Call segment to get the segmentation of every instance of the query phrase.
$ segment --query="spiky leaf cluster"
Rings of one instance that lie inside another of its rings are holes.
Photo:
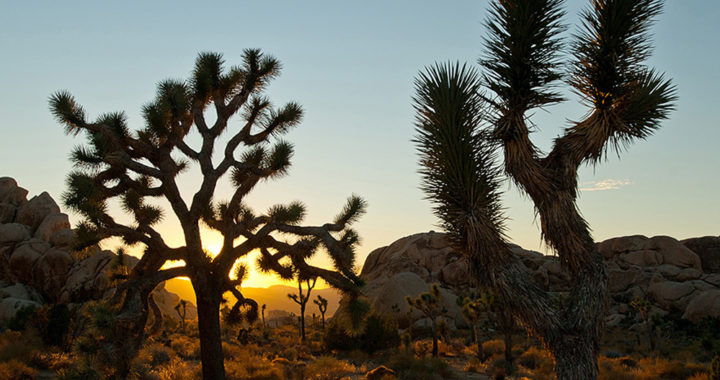
[[[464,245],[470,223],[481,217],[491,219],[501,232],[503,219],[498,194],[499,173],[493,161],[492,148],[483,131],[481,85],[478,72],[463,65],[449,63],[428,68],[415,81],[416,94],[413,99],[416,112],[415,128],[416,132],[415,142],[420,155],[422,181],[421,188],[433,203],[435,214],[441,219],[443,228],[449,232],[458,244]]]

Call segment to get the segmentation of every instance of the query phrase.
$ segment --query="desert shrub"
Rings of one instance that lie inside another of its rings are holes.
[[[697,374],[692,376],[686,379],[689,380],[713,380],[715,379],[711,379],[710,375],[706,373],[699,373]]]
[[[99,380],[103,377],[93,368],[86,363],[82,362],[83,363],[79,363],[75,366],[61,370],[56,373],[57,380]]]
[[[466,372],[473,372],[475,373],[482,372],[484,368],[483,364],[476,357],[472,357],[466,364],[463,369]]]
[[[135,367],[131,379],[136,380],[191,380],[201,378],[200,363],[189,363],[184,361],[175,355],[167,362],[162,365],[151,367],[146,365],[144,366]]]
[[[504,340],[496,339],[494,340],[490,340],[482,343],[482,351],[484,355],[490,356],[498,354],[504,354],[505,346]]]
[[[554,364],[553,363],[553,359],[549,352],[545,350],[540,349],[536,347],[531,347],[519,356],[517,360],[517,364],[521,365],[529,369],[534,370],[538,368],[548,366],[552,369]]]
[[[35,306],[25,306],[17,311],[15,315],[8,321],[6,327],[10,330],[17,331],[21,331],[25,330],[28,325],[34,321],[38,310]]]
[[[153,367],[157,367],[168,363],[177,355],[171,348],[159,343],[151,343],[139,351],[137,361],[148,364]]]
[[[0,379],[7,380],[31,380],[35,379],[38,371],[28,366],[24,363],[18,360],[14,359],[9,361],[0,363]]]
[[[349,351],[357,349],[370,353],[383,349],[397,347],[400,342],[400,338],[395,320],[391,317],[372,313],[365,319],[364,328],[357,336],[351,336],[343,325],[335,319],[330,320],[326,327],[326,332],[323,338],[324,346],[329,350],[338,350]]]
[[[414,356],[405,354],[397,354],[390,357],[385,365],[395,371],[399,379],[428,380],[456,379],[456,375],[452,370],[447,362],[438,358],[415,358]]]
[[[710,368],[710,376],[712,380],[720,380],[720,355],[716,354],[712,360]]]
[[[285,349],[280,353],[280,356],[290,361],[294,361],[297,360],[298,356],[298,352],[295,348],[291,347],[289,347]]]
[[[600,356],[598,360],[599,368],[598,380],[634,380],[635,378],[631,369],[623,363],[622,359],[630,359],[628,358],[609,358]]]
[[[307,379],[326,380],[339,380],[356,371],[356,368],[350,363],[327,356],[321,356],[308,364],[305,369],[305,375]]]
[[[194,360],[199,359],[200,355],[200,350],[199,341],[189,338],[186,336],[178,334],[175,334],[170,337],[170,347],[180,356],[184,359],[189,360]]]
[[[282,380],[286,378],[284,371],[279,365],[276,365],[265,358],[258,356],[248,356],[247,360],[225,360],[226,375],[228,379],[233,380]]]
[[[29,331],[25,333],[21,333],[17,331],[8,330],[1,334],[0,335],[0,362],[3,362],[15,359],[22,362],[28,362],[34,352],[40,350],[42,346],[41,341],[33,331]]]
[[[658,358],[646,358],[638,360],[637,379],[640,380],[663,379],[686,379],[697,374],[704,372],[706,368],[699,364],[674,360],[669,360]]]

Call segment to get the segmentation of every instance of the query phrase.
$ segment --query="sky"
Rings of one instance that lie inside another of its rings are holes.
[[[419,189],[418,159],[413,142],[413,80],[423,68],[436,62],[457,61],[475,65],[482,52],[488,1],[406,1],[291,1],[251,2],[125,1],[121,2],[69,1],[4,2],[0,14],[0,176],[12,176],[34,196],[47,190],[59,203],[71,165],[67,155],[82,140],[65,135],[48,110],[47,98],[57,90],[70,90],[91,117],[109,111],[126,111],[131,127],[142,128],[141,106],[153,99],[156,84],[166,78],[187,79],[199,51],[223,52],[228,65],[239,64],[243,48],[259,48],[282,61],[283,72],[265,92],[276,106],[295,100],[305,109],[304,122],[284,137],[295,145],[295,154],[289,176],[259,185],[248,200],[260,212],[273,204],[301,200],[308,206],[307,224],[318,225],[332,220],[350,194],[359,194],[369,202],[368,212],[355,227],[363,238],[359,253],[359,264],[373,250],[407,235],[439,229],[430,204]],[[720,2],[713,0],[670,0],[652,30],[656,50],[648,63],[674,80],[678,90],[677,108],[656,134],[597,165],[581,168],[578,205],[598,241],[622,235],[668,235],[678,238],[720,234],[720,126],[718,120],[720,73],[716,66],[720,56]],[[510,240],[528,249],[544,251],[532,203],[507,181],[503,197]],[[587,111],[568,90],[568,101],[533,113],[537,130],[531,137],[545,152],[569,120],[579,120]],[[170,245],[183,244],[179,228],[169,213],[159,229]],[[576,28],[579,13],[590,1],[567,0],[568,39]],[[189,197],[198,184],[197,170],[181,177],[182,193]],[[248,279],[247,286],[266,286],[279,281],[255,274]],[[205,246],[212,251],[219,245],[219,236],[207,233]],[[231,188],[225,183],[218,190],[216,199],[230,198]],[[327,260],[318,256],[316,263],[327,264]],[[73,224],[79,216],[71,214]]]

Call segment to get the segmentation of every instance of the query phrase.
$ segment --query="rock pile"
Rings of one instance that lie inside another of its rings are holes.
[[[694,322],[708,316],[720,318],[720,237],[704,237],[680,241],[666,236],[647,237],[638,235],[610,239],[597,244],[608,266],[610,303],[606,323],[610,327],[635,317],[630,304],[635,296],[646,297],[651,303],[651,313],[665,315],[672,312]],[[452,249],[444,233],[429,232],[404,237],[386,247],[378,248],[369,254],[360,275],[367,282],[364,291],[377,311],[391,314],[396,304],[402,314],[406,311],[405,297],[425,292],[433,282],[440,284],[444,302],[451,324],[458,326],[466,325],[455,299],[472,287],[468,261]],[[513,250],[531,271],[536,282],[550,292],[566,292],[569,287],[569,276],[562,268],[557,257],[544,255],[513,246]]]
[[[81,257],[74,257],[71,248],[74,236],[67,214],[63,213],[49,194],[44,192],[27,200],[28,191],[19,186],[13,178],[0,178],[0,322],[10,320],[18,310],[28,306],[38,307],[46,303],[78,303],[100,299],[110,293],[109,267],[116,254],[93,247]],[[153,294],[165,317],[178,318],[173,306],[179,302],[179,297],[158,286]],[[195,307],[188,307],[188,318],[195,318]],[[138,260],[129,256],[127,266],[132,267]]]

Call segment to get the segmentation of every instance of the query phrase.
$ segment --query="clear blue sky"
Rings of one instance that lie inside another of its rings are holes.
[[[223,52],[229,65],[238,63],[243,48],[258,47],[282,61],[285,70],[266,92],[276,105],[295,99],[307,112],[304,122],[286,137],[297,145],[291,175],[258,188],[251,200],[260,210],[278,201],[305,200],[309,209],[308,224],[329,221],[350,193],[359,193],[370,202],[369,212],[357,226],[364,239],[361,256],[404,235],[434,229],[437,222],[418,188],[417,157],[410,139],[413,135],[411,99],[413,78],[422,67],[440,61],[475,62],[481,53],[487,1],[389,1],[159,2],[36,1],[32,2],[4,2],[0,16],[0,131],[0,175],[14,176],[33,195],[47,189],[57,200],[64,189],[64,178],[70,167],[67,154],[80,140],[65,136],[48,111],[47,98],[54,90],[69,89],[92,116],[108,111],[125,110],[134,126],[141,126],[140,107],[153,98],[156,82],[166,78],[186,78],[199,51]],[[600,165],[581,169],[580,208],[592,226],[596,240],[626,234],[669,235],[679,238],[720,234],[720,126],[718,121],[720,36],[720,2],[709,0],[670,0],[654,29],[656,50],[650,63],[674,79],[679,95],[677,110],[656,135]],[[540,238],[531,203],[509,184],[505,196],[511,239],[527,248],[540,249]],[[545,150],[569,119],[578,119],[585,111],[574,99],[534,115],[540,131],[532,137]],[[573,31],[579,10],[590,1],[569,0],[567,21]],[[166,222],[162,231],[171,236],[176,226]],[[195,178],[188,176],[183,182],[189,188]],[[604,191],[602,184],[616,184]]]

